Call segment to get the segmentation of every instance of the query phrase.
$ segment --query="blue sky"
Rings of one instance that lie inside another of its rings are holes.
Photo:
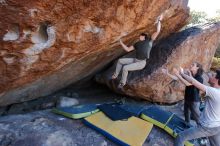
[[[189,0],[188,6],[189,6],[191,10],[199,11],[203,11],[206,12],[209,17],[214,17],[216,14],[216,10],[220,10],[220,0]]]

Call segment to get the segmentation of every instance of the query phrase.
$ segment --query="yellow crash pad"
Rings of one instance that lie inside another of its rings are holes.
[[[84,123],[90,127],[98,131],[107,137],[121,145],[141,146],[142,146],[150,132],[153,126],[153,124],[133,116],[128,119],[129,120],[123,121],[113,121],[106,116],[103,112],[99,112],[85,118]]]

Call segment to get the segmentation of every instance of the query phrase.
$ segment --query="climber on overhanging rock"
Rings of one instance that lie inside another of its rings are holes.
[[[118,86],[118,88],[122,88],[126,83],[128,72],[129,71],[134,71],[143,69],[146,65],[146,59],[149,59],[150,57],[150,53],[153,43],[154,40],[156,39],[160,32],[161,28],[161,22],[163,18],[163,14],[162,14],[158,17],[157,18],[155,24],[157,24],[157,31],[150,37],[146,34],[142,33],[140,36],[139,41],[132,46],[129,47],[124,44],[120,38],[120,43],[124,50],[128,52],[135,50],[136,50],[136,57],[134,58],[123,58],[119,59],[116,66],[116,70],[112,76],[112,79],[116,79],[118,76],[121,70],[122,69],[122,77],[120,82]],[[123,70],[122,68],[123,67]]]

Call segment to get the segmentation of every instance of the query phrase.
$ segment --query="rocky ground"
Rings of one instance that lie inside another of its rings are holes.
[[[52,105],[56,106],[56,102],[60,96],[67,96],[74,98],[78,100],[79,104],[90,103],[97,103],[108,102],[116,100],[123,100],[128,103],[136,103],[148,106],[152,104],[144,101],[139,101],[135,100],[115,94],[104,87],[99,85],[94,84],[93,86],[88,85],[88,86],[83,88],[75,86],[71,86],[50,96],[44,98],[48,99],[46,100],[31,101],[27,103],[19,104],[11,106],[7,112],[5,110],[5,115],[0,117],[0,146],[89,146],[115,146],[115,144],[100,134],[93,130],[87,127],[79,120],[74,120],[63,117],[52,113],[51,111]],[[166,133],[162,130],[154,126],[150,134],[146,140],[143,146],[173,146],[173,138]],[[174,112],[183,118],[182,109],[183,103],[181,102],[174,105],[161,105],[161,107],[165,109]],[[46,108],[43,111],[44,105],[51,105]],[[37,106],[39,111],[34,111]]]
[[[21,115],[5,116],[0,119],[0,130],[1,128],[0,137],[0,145],[3,146],[89,146],[87,145],[94,146],[115,146],[115,144],[104,137],[100,134],[82,124],[81,120],[74,120],[62,117],[54,114],[49,111],[51,110],[46,110],[44,111],[34,112],[29,114]],[[164,132],[158,128],[154,127],[150,135],[145,142],[144,146],[167,146],[167,145],[171,146],[173,143],[172,137],[168,135]]]

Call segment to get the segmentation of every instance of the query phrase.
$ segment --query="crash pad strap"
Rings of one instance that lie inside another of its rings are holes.
[[[173,113],[169,118],[166,123],[165,122],[164,129],[165,129],[167,125],[173,117],[175,114]]]

